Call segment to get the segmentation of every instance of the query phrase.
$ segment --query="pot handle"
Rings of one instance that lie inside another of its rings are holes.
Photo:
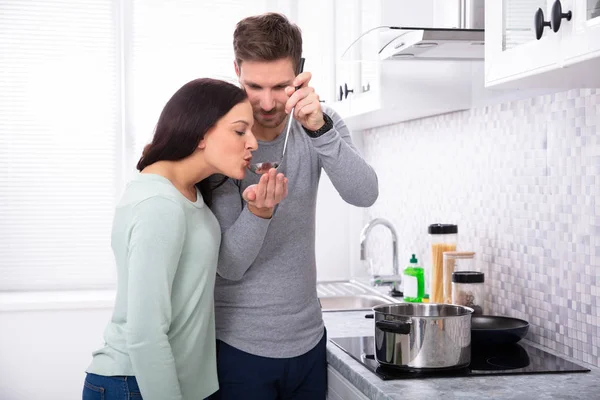
[[[374,314],[366,314],[365,317],[367,319],[374,319]]]
[[[399,321],[379,320],[381,321],[376,321],[375,326],[379,329],[385,332],[393,333],[398,334],[409,334],[411,330],[412,323],[410,320],[404,321]]]

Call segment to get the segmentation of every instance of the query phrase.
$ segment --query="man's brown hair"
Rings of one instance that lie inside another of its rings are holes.
[[[290,57],[295,71],[302,55],[302,42],[301,31],[299,27],[291,22],[282,14],[269,12],[264,14],[248,17],[237,23],[233,38],[234,53],[237,65],[241,67],[243,61],[273,61],[285,58]]]

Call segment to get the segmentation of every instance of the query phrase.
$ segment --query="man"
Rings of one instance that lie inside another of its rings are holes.
[[[300,29],[280,14],[268,13],[239,21],[234,34],[235,70],[251,101],[255,120],[253,132],[260,144],[253,158],[257,161],[280,161],[282,153],[288,113],[295,107],[285,158],[279,168],[261,176],[249,172],[242,181],[229,180],[214,192],[213,210],[219,221],[223,232],[215,294],[218,364],[220,395],[223,400],[256,399],[326,399],[326,334],[316,291],[315,232],[316,197],[321,170],[325,170],[337,190],[345,201],[356,206],[369,207],[379,196],[376,173],[361,157],[352,144],[349,131],[339,116],[319,103],[319,97],[309,85],[311,73],[295,74],[302,52],[302,41]]]

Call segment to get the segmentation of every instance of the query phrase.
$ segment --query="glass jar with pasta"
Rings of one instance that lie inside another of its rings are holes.
[[[457,225],[451,224],[433,224],[428,227],[428,231],[430,238],[431,246],[430,275],[430,303],[444,303],[444,281],[443,252],[456,251],[458,231]]]

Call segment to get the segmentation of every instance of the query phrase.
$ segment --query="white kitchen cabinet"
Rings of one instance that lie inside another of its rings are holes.
[[[341,108],[340,113],[347,114],[352,98],[352,94],[358,82],[360,74],[359,69],[359,64],[355,62],[338,62],[351,42],[352,38],[358,37],[360,33],[360,0],[335,0],[334,4],[335,32],[335,87],[335,101],[343,107],[347,108],[347,112]],[[347,54],[348,59],[354,59],[358,57],[359,48],[351,48]]]
[[[447,112],[465,109],[470,107],[472,75],[470,63],[435,61],[389,60],[382,61],[378,52],[390,39],[400,35],[399,30],[389,31],[386,26],[430,27],[443,25],[450,28],[458,26],[458,13],[454,18],[443,13],[434,5],[441,4],[439,0],[425,0],[417,2],[410,0],[335,0],[336,100],[330,104],[340,115],[351,129],[359,130]]]
[[[336,0],[336,100],[334,107],[346,121],[346,123],[352,124],[351,118],[374,110],[379,107],[380,73],[380,63],[377,59],[378,36],[375,34],[363,36],[358,42],[352,43],[368,30],[382,25],[381,16],[382,1],[352,0]]]
[[[600,86],[600,22],[598,0],[499,0],[486,2],[485,17],[485,79],[486,87],[509,88],[596,87]],[[551,23],[553,6],[558,2],[561,6],[563,14],[571,13],[571,19],[561,18],[559,30],[555,33]],[[536,37],[534,18],[538,9],[542,9],[545,25],[540,39]]]
[[[327,400],[368,400],[368,398],[332,367],[329,365],[327,370],[328,376],[328,387]]]
[[[386,30],[384,26],[432,26],[434,17],[433,8],[434,0],[426,0],[416,3],[411,0],[335,0],[336,72],[336,101],[350,100],[370,91],[377,91],[381,83],[380,78],[381,71],[378,50],[386,39],[381,37],[378,33]],[[374,33],[364,35],[359,40],[360,36],[370,30]]]
[[[571,35],[565,38],[565,42],[562,47],[563,56],[567,64],[574,64],[600,58],[600,0],[574,0],[573,23]],[[596,77],[600,76],[600,70],[596,69],[594,72]]]

